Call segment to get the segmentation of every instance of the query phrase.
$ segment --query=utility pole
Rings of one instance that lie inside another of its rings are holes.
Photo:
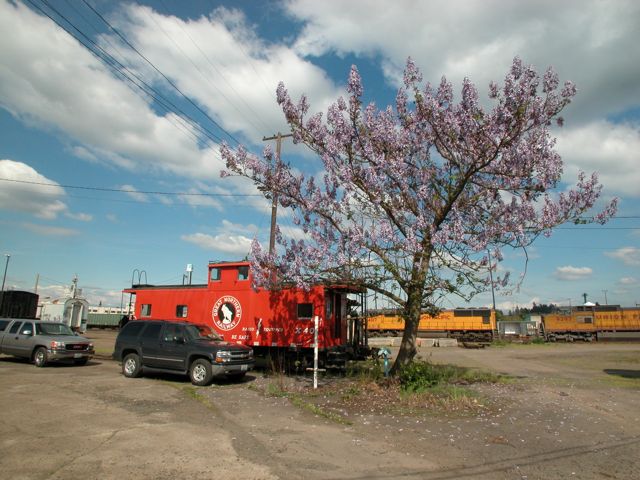
[[[275,248],[275,242],[276,222],[277,212],[278,196],[276,191],[272,191],[272,201],[271,222],[270,233],[269,254],[273,255]],[[275,135],[270,137],[263,137],[263,141],[276,140],[276,161],[280,161],[281,155],[281,147],[282,139],[288,137],[292,137],[292,134],[286,134],[284,135],[279,132]]]
[[[4,290],[7,272],[9,262],[11,255],[9,254],[5,254],[6,260],[5,266],[3,279],[2,284],[2,293],[4,293]]]
[[[608,290],[602,290],[604,294],[605,298],[605,305],[608,305],[607,294]]]
[[[495,300],[494,285],[492,272],[491,257],[489,249],[487,249],[488,258],[489,264],[489,270],[491,286],[493,311],[494,310],[495,312],[496,307]]]
[[[4,277],[3,275],[1,294],[2,295],[0,301],[0,317],[2,314],[2,308],[3,310],[5,291],[4,291],[7,272],[8,266],[11,255],[9,254],[5,254],[6,260],[4,271]]]

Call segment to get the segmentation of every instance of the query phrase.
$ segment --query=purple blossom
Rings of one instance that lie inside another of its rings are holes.
[[[302,240],[291,240],[277,234],[280,254],[268,255],[257,241],[251,246],[258,286],[284,281],[306,286],[321,280],[354,282],[374,290],[409,311],[414,305],[432,304],[438,296],[455,294],[467,299],[486,287],[489,273],[503,257],[503,247],[526,248],[541,234],[549,235],[556,226],[579,217],[593,207],[602,190],[596,175],[581,174],[574,189],[557,193],[562,172],[562,162],[549,131],[552,121],[563,122],[559,114],[577,93],[574,85],[567,81],[560,92],[557,74],[549,68],[540,79],[535,69],[516,57],[501,87],[492,81],[488,89],[493,108],[485,112],[479,103],[477,89],[469,79],[464,79],[459,102],[455,99],[453,86],[444,76],[436,89],[427,84],[421,87],[422,75],[411,59],[407,61],[403,87],[397,92],[395,109],[361,104],[362,82],[356,66],[351,69],[348,82],[349,99],[338,98],[325,114],[310,114],[306,96],[294,104],[283,84],[278,85],[277,98],[296,141],[311,148],[322,162],[326,173],[317,179],[296,173],[266,149],[261,160],[240,147],[236,152],[224,144],[220,150],[228,168],[221,175],[245,175],[265,192],[278,191],[280,204],[293,209],[294,222],[308,235]],[[593,218],[603,223],[617,211],[615,199]],[[507,287],[511,276],[493,277],[496,288]],[[491,266],[486,251],[491,251]]]

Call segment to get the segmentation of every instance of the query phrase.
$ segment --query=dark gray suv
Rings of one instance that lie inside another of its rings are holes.
[[[126,324],[117,337],[112,358],[122,363],[122,371],[125,376],[132,378],[140,376],[145,371],[153,371],[188,374],[192,383],[199,386],[208,385],[216,375],[239,379],[255,366],[252,349],[247,346],[226,342],[209,326],[181,322],[158,320],[136,320]]]

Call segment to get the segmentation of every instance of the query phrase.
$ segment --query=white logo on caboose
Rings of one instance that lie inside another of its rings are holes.
[[[223,296],[217,300],[212,309],[212,317],[214,322],[217,327],[223,330],[231,330],[239,323],[242,315],[242,308],[240,303],[234,296]]]

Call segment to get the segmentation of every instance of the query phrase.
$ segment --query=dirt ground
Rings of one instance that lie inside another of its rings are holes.
[[[40,370],[22,361],[0,356],[0,478],[215,478],[228,474],[245,478],[318,479],[400,478],[441,479],[640,479],[640,343],[517,345],[479,349],[421,347],[420,355],[437,363],[450,363],[510,375],[508,382],[469,386],[476,394],[468,409],[449,409],[427,404],[404,411],[383,408],[387,397],[344,382],[341,378],[323,378],[319,390],[310,392],[310,378],[269,376],[254,371],[242,383],[218,382],[203,388],[192,387],[184,377],[161,375],[132,380],[120,376],[118,364],[108,359],[115,332],[88,331],[88,336],[94,339],[99,357],[86,367],[54,367]],[[278,393],[281,389],[304,392],[304,405]],[[25,460],[25,452],[36,452],[34,459]]]

